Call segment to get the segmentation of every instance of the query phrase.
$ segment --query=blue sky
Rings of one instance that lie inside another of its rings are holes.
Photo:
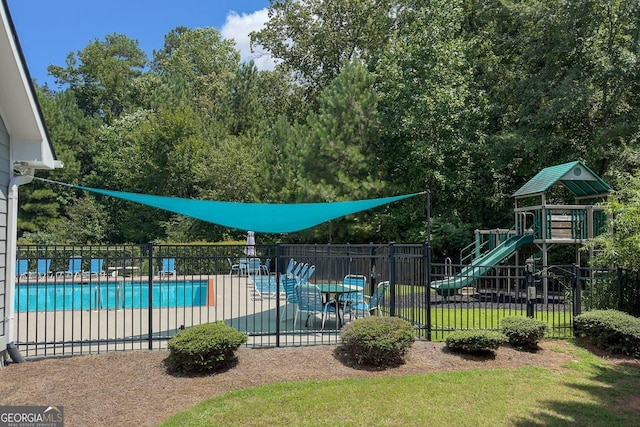
[[[185,26],[190,28],[213,27],[219,29],[225,38],[233,38],[244,59],[251,58],[247,36],[250,31],[260,28],[267,18],[268,0],[181,0],[177,1],[157,0],[113,0],[96,2],[89,0],[8,0],[9,8],[32,77],[40,84],[47,83],[52,89],[58,89],[52,78],[46,74],[49,64],[64,66],[67,54],[81,50],[94,39],[103,40],[106,34],[120,33],[138,41],[140,46],[150,58],[153,51],[163,48],[165,34],[177,26]],[[259,68],[265,69],[273,67],[271,59],[252,54]]]

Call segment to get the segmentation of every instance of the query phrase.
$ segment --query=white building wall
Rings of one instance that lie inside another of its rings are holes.
[[[10,160],[9,135],[1,116],[0,117],[0,350],[6,349],[7,341],[6,319],[7,313],[6,308],[10,301],[6,301],[7,285],[5,278],[6,267],[7,221],[7,211],[8,189],[11,171]]]

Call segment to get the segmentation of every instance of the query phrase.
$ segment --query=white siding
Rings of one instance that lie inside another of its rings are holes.
[[[0,236],[3,236],[0,246],[0,350],[5,349],[7,344],[7,335],[5,319],[7,314],[6,311],[6,306],[12,302],[6,302],[6,282],[5,278],[6,262],[6,247],[7,225],[7,198],[10,172],[11,172],[9,157],[9,136],[1,116],[0,119]]]

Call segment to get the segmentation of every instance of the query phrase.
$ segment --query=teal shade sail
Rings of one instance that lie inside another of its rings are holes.
[[[107,190],[81,186],[69,185],[72,187],[153,207],[224,226],[243,230],[267,233],[285,233],[303,230],[336,218],[388,204],[425,193],[416,193],[390,197],[364,200],[316,203],[283,204],[246,203],[189,199]]]

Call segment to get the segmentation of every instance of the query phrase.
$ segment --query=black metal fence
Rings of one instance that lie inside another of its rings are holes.
[[[249,335],[248,345],[257,347],[325,344],[338,343],[341,325],[354,317],[331,314],[322,328],[321,314],[297,313],[297,305],[288,298],[284,279],[291,259],[315,268],[308,282],[321,286],[342,283],[346,275],[363,276],[366,295],[371,295],[380,282],[390,282],[377,314],[402,317],[415,325],[417,335],[422,339],[443,340],[451,331],[459,329],[499,329],[501,319],[507,316],[532,316],[549,323],[551,338],[572,335],[573,316],[585,310],[597,308],[617,308],[638,315],[639,296],[638,275],[619,270],[609,271],[567,266],[532,267],[508,265],[493,266],[480,274],[463,266],[430,262],[428,245],[393,244],[383,245],[255,245],[255,254],[246,255],[244,246],[216,245],[163,245],[19,246],[17,258],[27,269],[16,277],[15,308],[15,341],[24,357],[79,354],[121,350],[165,348],[167,342],[177,331],[197,324],[222,321]],[[431,285],[443,280],[451,286],[446,292]],[[259,259],[255,264],[246,262],[246,258]]]

